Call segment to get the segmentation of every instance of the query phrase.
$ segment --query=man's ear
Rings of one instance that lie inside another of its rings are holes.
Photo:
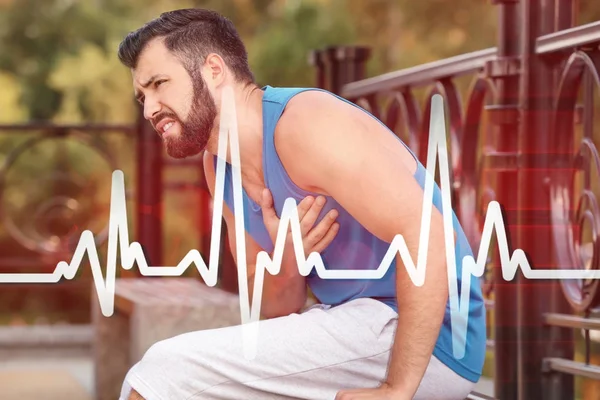
[[[204,66],[204,70],[205,80],[207,84],[214,88],[218,88],[220,86],[225,82],[227,70],[226,69],[226,65],[222,57],[215,53],[210,53],[206,58]]]

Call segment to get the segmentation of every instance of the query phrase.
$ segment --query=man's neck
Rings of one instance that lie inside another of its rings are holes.
[[[244,187],[263,188],[264,184],[262,161],[263,131],[262,106],[263,91],[255,85],[239,86],[234,87],[236,113],[237,119],[239,148],[242,176]],[[209,142],[207,148],[207,152],[218,155],[219,128],[217,123],[212,138]],[[231,140],[229,140],[226,161],[231,164]]]

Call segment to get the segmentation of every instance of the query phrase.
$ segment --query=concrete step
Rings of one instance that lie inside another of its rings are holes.
[[[33,326],[4,326],[0,327],[0,359],[20,357],[39,356],[43,357],[60,356],[65,356],[69,357],[78,356],[89,356],[91,353],[91,348],[93,336],[93,327],[90,325],[35,325]]]

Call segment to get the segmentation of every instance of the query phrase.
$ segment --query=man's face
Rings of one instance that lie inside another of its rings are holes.
[[[149,120],[164,142],[169,156],[176,158],[183,158],[196,155],[206,148],[217,114],[217,108],[213,99],[204,82],[199,69],[190,74],[175,55],[168,51],[161,40],[152,40],[141,53],[136,69],[132,72],[136,97],[143,106],[145,118]]]

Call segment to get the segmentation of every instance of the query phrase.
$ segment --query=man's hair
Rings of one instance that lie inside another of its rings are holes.
[[[162,13],[159,17],[147,23],[137,30],[128,34],[118,47],[118,58],[126,66],[135,70],[140,54],[148,43],[155,38],[162,38],[167,49],[176,55],[190,74],[197,76],[200,67],[205,61],[207,56],[213,52],[220,55],[231,70],[237,80],[243,83],[254,83],[254,77],[248,64],[248,58],[246,49],[233,23],[228,19],[214,11],[194,8],[176,10]]]

